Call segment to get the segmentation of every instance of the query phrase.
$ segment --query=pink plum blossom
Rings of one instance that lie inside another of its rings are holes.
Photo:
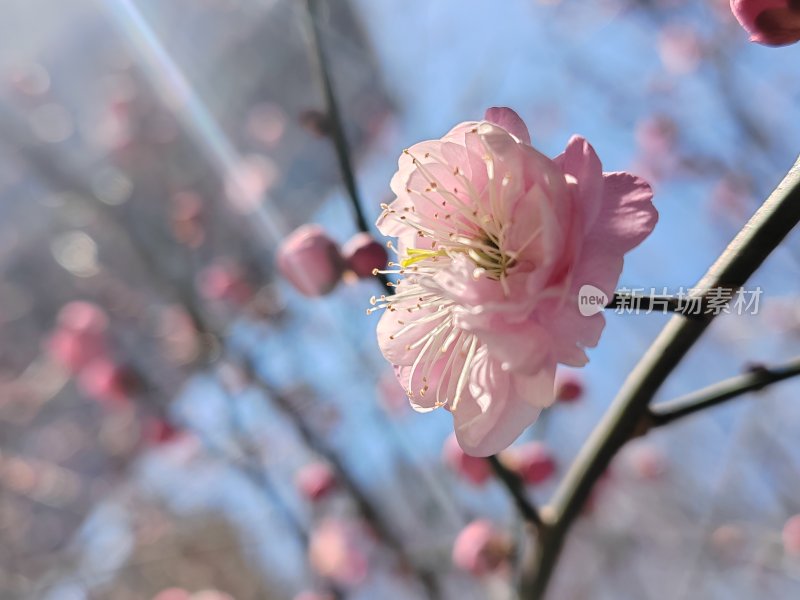
[[[552,477],[556,469],[556,464],[553,456],[548,447],[543,442],[532,441],[511,449],[504,453],[504,464],[517,473],[526,484],[533,485],[541,483]]]
[[[80,388],[89,398],[110,406],[117,406],[126,405],[139,386],[138,377],[129,369],[116,363],[110,358],[105,357],[96,359],[86,366],[78,375],[77,381]]]
[[[800,555],[800,514],[793,516],[785,522],[782,532],[782,539],[785,552],[796,557]]]
[[[331,468],[326,463],[320,462],[315,462],[304,466],[297,473],[295,479],[295,484],[299,492],[307,499],[312,502],[317,502],[330,494],[336,488],[336,478]]]
[[[800,41],[800,0],[731,0],[731,10],[741,25],[750,35],[751,41],[770,46],[781,46],[790,44]]]
[[[320,575],[342,585],[354,586],[363,582],[367,577],[369,566],[365,540],[366,533],[357,523],[331,518],[327,518],[318,524],[316,528],[312,533],[309,545],[309,561],[313,569]]]
[[[397,198],[385,207],[377,225],[384,235],[397,237],[397,259],[386,272],[400,275],[395,294],[373,298],[374,310],[385,309],[377,328],[378,343],[384,356],[393,366],[415,409],[422,412],[444,407],[452,413],[458,442],[467,453],[484,457],[508,447],[553,401],[556,364],[580,367],[589,362],[585,350],[597,344],[605,322],[602,314],[585,317],[579,312],[577,298],[580,287],[589,284],[611,297],[621,274],[624,255],[648,237],[657,220],[650,186],[638,177],[622,172],[605,173],[593,148],[582,137],[571,137],[563,154],[551,160],[526,143],[530,136],[522,120],[512,110],[496,108],[486,112],[489,120],[461,123],[440,139],[418,143],[404,152],[390,186]]]
[[[72,373],[77,373],[92,361],[108,353],[107,332],[109,324],[108,316],[102,308],[90,302],[76,301],[64,305],[57,315],[57,326],[47,342],[47,350],[54,359]]]
[[[510,553],[511,544],[507,535],[500,531],[489,520],[479,519],[468,524],[458,535],[453,545],[452,558],[454,565],[463,570],[476,576],[482,576],[496,571],[504,564]]]
[[[469,455],[465,453],[458,443],[455,435],[451,435],[446,441],[443,450],[443,457],[446,465],[464,479],[476,485],[483,485],[492,475],[491,467],[487,460]]]
[[[561,373],[556,379],[555,395],[558,402],[571,403],[580,399],[584,392],[584,388],[582,380],[577,374],[571,373]]]
[[[348,268],[354,272],[359,278],[365,278],[373,276],[375,270],[384,269],[386,266],[388,258],[386,248],[367,233],[358,233],[349,240],[342,248],[342,252]]]
[[[337,285],[345,269],[345,263],[336,244],[319,225],[308,224],[300,227],[290,234],[281,245],[277,254],[277,266],[282,275],[301,293],[310,297],[320,296],[329,293]]]

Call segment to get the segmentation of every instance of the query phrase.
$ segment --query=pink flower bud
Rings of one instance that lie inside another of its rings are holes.
[[[782,539],[785,552],[793,556],[800,556],[800,513],[789,518],[784,525],[782,533]]]
[[[304,466],[297,473],[295,479],[295,484],[299,492],[307,499],[312,502],[316,502],[321,500],[336,488],[336,479],[329,465],[322,462],[316,462]]]
[[[307,591],[303,591],[294,597],[294,600],[334,600],[334,596],[328,593],[322,592]]]
[[[209,300],[228,302],[240,306],[248,303],[255,293],[248,282],[242,269],[235,262],[221,259],[216,261],[201,271],[198,277],[198,287],[201,294]]]
[[[648,480],[654,480],[658,479],[665,473],[667,466],[666,459],[659,449],[649,444],[643,443],[636,443],[627,450],[626,454],[631,468],[634,474],[641,479]]]
[[[191,594],[187,590],[180,588],[174,587],[165,589],[160,592],[153,597],[152,600],[191,600]]]
[[[750,35],[751,41],[770,46],[779,46],[791,44],[800,40],[800,3],[796,0],[731,0],[731,10],[741,25]]]
[[[455,566],[476,576],[481,576],[497,571],[509,557],[511,546],[508,536],[497,530],[489,520],[480,519],[470,523],[460,532],[454,543],[452,553],[452,559]]]
[[[145,422],[142,433],[142,438],[147,444],[155,446],[167,443],[173,440],[181,434],[181,430],[175,427],[170,423],[164,419],[158,418],[153,418]]]
[[[328,518],[320,523],[312,533],[309,546],[309,562],[313,569],[322,577],[326,577],[339,584],[355,586],[363,582],[367,575],[369,566],[365,548],[365,532],[354,523]]]
[[[108,328],[108,316],[102,308],[95,304],[89,302],[79,301],[75,301],[67,304],[62,307],[58,314],[57,320],[60,327],[82,335],[101,335],[105,334]]]
[[[319,225],[307,224],[297,229],[284,240],[277,253],[277,266],[282,275],[301,293],[311,298],[329,293],[337,285],[344,271],[345,263],[335,242],[331,240]]]
[[[555,395],[557,401],[568,403],[574,402],[582,397],[584,392],[584,388],[581,378],[575,374],[571,373],[559,373],[556,382],[556,388]]]
[[[476,485],[483,485],[492,475],[491,467],[487,460],[483,458],[474,457],[466,454],[460,446],[456,438],[455,434],[451,434],[446,441],[443,450],[443,457],[446,465],[464,479]]]
[[[507,466],[518,474],[526,484],[531,485],[542,483],[551,477],[555,472],[556,467],[554,459],[546,445],[537,441],[532,441],[508,450],[504,456],[504,461]]]
[[[78,375],[78,385],[87,396],[103,404],[116,405],[127,404],[132,394],[137,390],[139,383],[137,376],[131,370],[119,365],[107,358],[99,358],[87,365]]]
[[[355,235],[343,246],[342,252],[348,268],[361,278],[367,278],[373,276],[373,270],[386,268],[388,257],[386,249],[383,245],[374,239],[370,234],[361,232]]]
[[[106,354],[108,350],[103,336],[85,336],[67,329],[56,329],[46,343],[46,348],[51,357],[71,373],[75,374],[85,367],[90,362]]]

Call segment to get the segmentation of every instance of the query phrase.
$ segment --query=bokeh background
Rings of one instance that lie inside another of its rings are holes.
[[[515,540],[523,528],[504,489],[496,483],[472,484],[442,462],[442,448],[452,428],[449,413],[413,414],[375,346],[376,315],[364,316],[377,282],[349,279],[321,300],[302,297],[275,273],[277,244],[296,226],[315,221],[342,243],[356,232],[332,147],[304,1],[275,0],[6,0],[0,10],[0,597],[4,600],[184,600],[190,597],[283,600],[311,590],[349,599],[512,599],[515,565],[479,578],[452,565],[452,543],[468,521],[486,517]],[[723,0],[403,1],[329,0],[318,16],[367,214],[377,217],[400,151],[416,141],[440,136],[459,121],[479,119],[488,106],[512,106],[528,122],[535,147],[557,155],[573,132],[587,136],[609,170],[631,170],[653,182],[661,220],[653,235],[627,258],[621,286],[690,288],[787,170],[800,150],[800,45],[777,51],[750,44]],[[800,386],[790,381],[653,432],[623,448],[571,535],[549,596],[566,599],[796,598],[800,592],[800,559],[781,544],[783,523],[800,511]],[[800,351],[800,238],[795,232],[750,282],[763,290],[757,314],[721,317],[661,392],[663,400],[738,373],[749,365],[783,361]],[[556,473],[529,490],[543,504],[628,373],[666,320],[665,315],[609,315],[603,339],[580,374],[583,397],[551,408],[522,438],[544,443],[555,460]],[[73,318],[90,320],[104,362],[92,369],[76,368],[87,349],[68,336],[63,307],[73,301]],[[335,489],[310,492],[296,481],[311,466],[334,472]]]

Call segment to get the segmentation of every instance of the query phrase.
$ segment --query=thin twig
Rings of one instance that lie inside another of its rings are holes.
[[[495,454],[487,458],[496,476],[505,486],[512,497],[519,512],[525,520],[539,528],[543,525],[542,517],[537,509],[528,498],[524,483],[518,475],[504,465]]]
[[[554,497],[555,521],[537,539],[537,550],[527,564],[520,586],[521,597],[527,600],[539,600],[544,596],[568,531],[587,499],[594,484],[604,471],[619,448],[628,441],[648,412],[648,405],[659,388],[707,328],[716,315],[710,314],[707,319],[698,320],[673,317],[653,343],[629,376],[607,412],[581,450]],[[718,288],[739,289],[800,220],[800,158],[781,183],[725,250],[696,287],[702,289]]]
[[[330,66],[323,43],[319,20],[318,0],[307,0],[307,10],[311,43],[318,65],[319,76],[322,84],[326,107],[326,114],[330,128],[330,136],[334,145],[341,174],[354,215],[357,227],[362,232],[368,233],[370,228],[358,190],[342,116],[338,103],[332,80]],[[378,274],[377,277],[389,293],[395,292],[388,284],[389,280],[385,274]]]
[[[719,404],[747,393],[760,390],[772,384],[800,375],[800,356],[775,367],[762,367],[756,368],[745,374],[727,379],[673,400],[657,404],[650,408],[650,420],[652,426],[662,426],[699,411]]]
[[[307,0],[311,43],[318,65],[319,76],[322,83],[326,106],[326,114],[330,128],[330,135],[334,145],[343,181],[350,199],[358,228],[362,231],[369,231],[369,225],[363,210],[351,162],[349,148],[340,111],[330,73],[330,67],[324,48],[319,22],[318,0]]]

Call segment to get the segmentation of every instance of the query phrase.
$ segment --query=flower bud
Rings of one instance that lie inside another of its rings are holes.
[[[519,475],[526,484],[533,485],[544,482],[554,474],[556,467],[554,459],[546,445],[537,441],[531,441],[523,444],[507,451],[504,460],[505,464]]]
[[[486,459],[472,456],[465,453],[458,443],[455,434],[451,434],[446,441],[443,450],[443,458],[448,467],[458,474],[462,478],[476,485],[482,485],[490,478],[492,473],[490,465]]]
[[[311,297],[320,296],[329,293],[338,283],[344,271],[345,263],[335,242],[329,238],[322,228],[317,225],[307,224],[297,229],[284,240],[277,253],[277,266],[282,275],[302,294]]]
[[[783,546],[786,553],[796,557],[800,556],[800,514],[797,514],[788,519],[785,524],[782,531],[782,536]]]
[[[570,403],[579,399],[583,396],[584,390],[583,384],[581,378],[575,374],[569,373],[560,373],[556,381],[556,388],[555,392],[556,400],[561,402]]]
[[[508,536],[497,530],[489,520],[480,519],[470,523],[458,534],[453,546],[452,559],[455,566],[476,576],[482,576],[498,570],[508,558],[511,550],[511,544]]]
[[[87,396],[103,404],[116,405],[126,404],[139,386],[139,380],[135,373],[129,369],[117,364],[109,358],[99,358],[87,365],[78,375],[78,385]]]
[[[779,46],[791,44],[800,40],[800,4],[795,0],[731,0],[731,6],[733,13],[741,25],[750,35],[751,41],[770,46]]]
[[[375,269],[385,269],[388,261],[388,255],[385,247],[373,238],[370,234],[361,232],[355,235],[343,246],[342,252],[348,268],[354,272],[359,278],[367,278],[372,276]]]
[[[327,496],[336,486],[336,480],[331,468],[325,463],[321,462],[317,462],[306,465],[299,470],[295,478],[295,484],[299,492],[307,499],[312,502],[316,502],[321,500]]]

